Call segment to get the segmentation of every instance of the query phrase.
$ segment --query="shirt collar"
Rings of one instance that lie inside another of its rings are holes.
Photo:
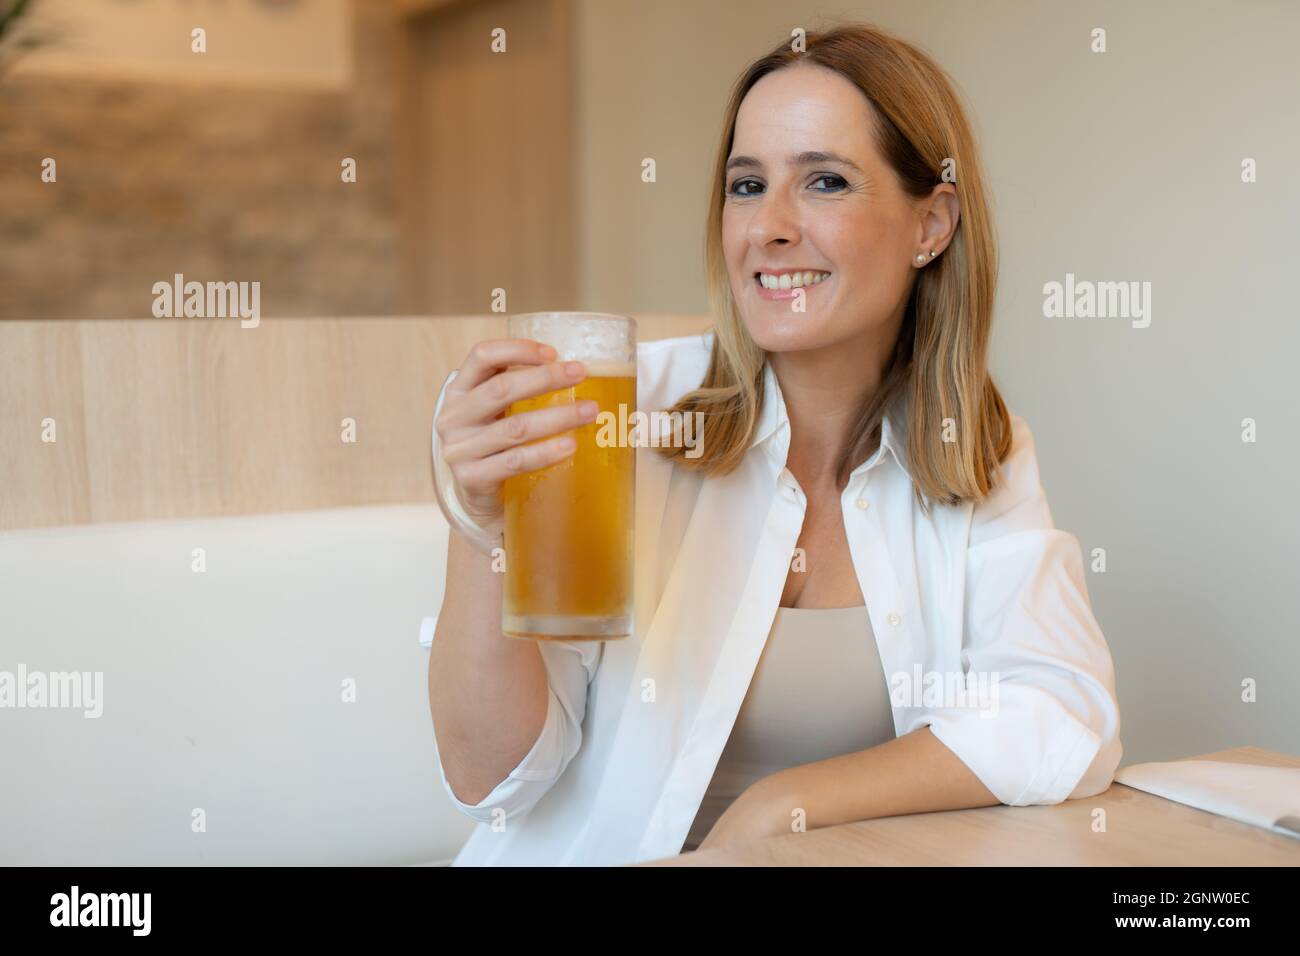
[[[766,443],[781,465],[788,449],[789,425],[786,407],[778,380],[769,360],[764,362],[764,399],[750,448]],[[890,455],[906,477],[911,481],[911,474],[907,464],[906,443],[906,418],[898,410],[902,403],[895,403],[893,407],[885,412],[882,422],[880,448],[851,473],[855,476],[872,466],[884,455]],[[780,442],[768,442],[780,432]]]

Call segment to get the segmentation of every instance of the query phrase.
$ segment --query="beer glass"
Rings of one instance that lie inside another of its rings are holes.
[[[631,317],[589,312],[539,312],[510,316],[508,336],[536,340],[556,348],[557,361],[578,360],[586,365],[586,377],[578,384],[512,403],[508,415],[588,399],[598,403],[597,420],[571,431],[577,441],[575,451],[563,460],[533,472],[511,476],[503,483],[503,545],[506,563],[502,615],[502,631],[508,637],[558,641],[616,640],[633,634],[633,601],[635,440],[619,430],[636,409],[636,327]]]

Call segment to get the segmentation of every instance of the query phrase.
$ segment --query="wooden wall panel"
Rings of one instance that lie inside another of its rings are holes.
[[[492,309],[492,289],[505,289],[507,312],[577,308],[576,213],[575,19],[572,0],[479,0],[475,2],[413,7],[424,14],[405,17],[403,46],[399,58],[400,91],[399,164],[404,270],[403,301],[407,308],[425,314],[461,314]],[[506,51],[491,50],[492,30],[505,29]]]
[[[0,528],[34,524],[70,524],[90,522],[89,470],[84,428],[85,406],[82,378],[82,323],[55,320],[39,322],[12,321],[0,323]],[[42,442],[43,421],[53,419],[55,442]]]
[[[504,315],[424,318],[263,319],[256,329],[242,329],[237,320],[19,321],[0,323],[0,529],[110,521],[259,513],[369,504],[433,501],[428,446],[434,399],[448,371],[459,365],[475,340],[505,335]],[[642,341],[688,334],[709,328],[708,316],[637,316]],[[57,442],[41,442],[41,421],[55,419]],[[342,419],[356,420],[357,442],[342,442]]]

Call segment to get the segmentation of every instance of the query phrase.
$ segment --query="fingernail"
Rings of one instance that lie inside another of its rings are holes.
[[[582,416],[587,417],[595,415],[598,409],[597,401],[585,400],[578,403],[578,410]]]
[[[578,362],[570,362],[565,364],[565,372],[570,377],[576,378],[582,375],[584,371],[582,363]]]
[[[553,361],[557,356],[556,349],[548,345],[544,345],[540,350],[540,356],[545,361]]]

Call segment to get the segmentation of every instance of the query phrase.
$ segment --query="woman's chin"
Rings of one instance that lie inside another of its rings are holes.
[[[824,323],[806,314],[796,314],[777,318],[764,317],[759,319],[745,318],[745,326],[756,345],[768,352],[792,352],[819,348],[831,343],[834,337],[830,335]]]

